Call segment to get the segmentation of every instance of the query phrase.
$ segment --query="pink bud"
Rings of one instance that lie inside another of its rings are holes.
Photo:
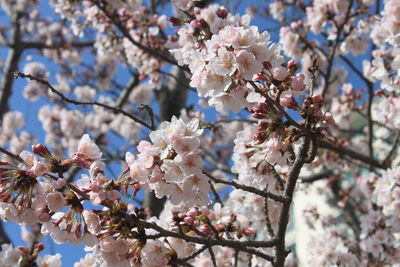
[[[288,63],[288,69],[292,72],[293,72],[297,71],[298,67],[298,65],[294,60],[290,60]]]
[[[317,102],[322,102],[323,101],[323,97],[320,95],[314,95],[312,98],[314,103]]]
[[[39,252],[44,250],[45,248],[44,244],[42,242],[38,242],[40,243],[35,244],[35,246],[34,250]]]
[[[227,9],[223,8],[219,8],[216,12],[216,14],[219,18],[224,19],[227,17],[228,13]]]
[[[50,151],[47,148],[47,147],[42,144],[35,144],[37,145],[32,145],[32,149],[33,153],[37,154],[42,157],[46,157],[51,155]]]
[[[24,255],[28,255],[29,253],[29,249],[23,246],[18,246],[18,248],[22,253]]]
[[[248,236],[256,234],[257,230],[256,232],[256,229],[248,227],[244,227],[246,228],[243,228],[243,234]]]
[[[187,216],[191,216],[193,217],[199,215],[199,213],[198,208],[194,207],[193,207],[187,212]]]
[[[190,23],[193,27],[198,28],[205,28],[207,26],[207,22],[203,19],[195,19],[190,22]]]

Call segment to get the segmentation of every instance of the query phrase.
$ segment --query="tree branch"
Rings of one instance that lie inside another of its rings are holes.
[[[13,46],[9,49],[3,73],[3,77],[0,86],[0,121],[2,121],[5,113],[9,111],[9,106],[8,101],[12,93],[12,88],[14,83],[14,79],[12,78],[12,74],[17,71],[20,58],[23,52],[23,47],[21,47],[20,39],[21,39],[20,27],[20,23],[19,21],[22,16],[20,12],[16,12],[11,15],[11,31],[10,35],[12,40],[11,45]]]
[[[336,146],[326,141],[320,139],[319,141],[318,139],[318,147],[330,150],[343,155],[346,155],[352,158],[360,161],[366,164],[371,165],[377,168],[385,169],[389,168],[388,167],[387,163],[384,164],[368,156],[352,150],[341,146]]]
[[[287,183],[284,194],[286,198],[291,199],[283,204],[280,212],[279,219],[277,235],[277,243],[275,249],[275,259],[274,266],[279,267],[284,266],[285,259],[288,254],[285,247],[285,237],[287,226],[289,220],[290,208],[295,187],[300,171],[304,164],[305,164],[311,141],[311,136],[307,135],[304,140],[299,152],[294,163],[289,172]]]
[[[68,98],[56,89],[47,81],[37,77],[19,72],[14,72],[15,77],[27,78],[31,80],[36,81],[46,86],[54,93],[60,97],[63,101],[76,105],[92,105],[99,106],[117,113],[120,113],[128,117],[134,121],[146,127],[151,130],[155,130],[155,127],[153,127],[147,123],[119,107],[115,107],[111,106],[95,101],[79,101]]]

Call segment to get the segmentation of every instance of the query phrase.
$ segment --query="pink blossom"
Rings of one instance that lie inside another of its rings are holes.
[[[283,67],[277,67],[273,68],[273,76],[276,80],[281,81],[282,81],[286,78],[288,74],[287,70]]]
[[[149,141],[141,140],[139,143],[138,147],[137,145],[137,149],[139,152],[143,152],[141,153],[147,152],[147,150],[151,147],[151,143],[147,142]]]
[[[257,60],[253,54],[244,50],[242,50],[237,53],[237,62],[239,66],[238,68],[241,73],[242,76],[243,74],[243,78],[248,80],[252,80],[254,75],[262,71],[263,67],[263,65]]]
[[[236,59],[235,55],[231,52],[229,52],[226,48],[222,47],[223,48],[219,48],[217,54],[218,56],[213,58],[210,62],[210,67],[216,74],[221,75],[230,75],[234,73],[237,67]]]
[[[58,211],[63,209],[65,207],[66,203],[66,202],[62,193],[57,191],[54,191],[46,196],[46,201],[50,210],[54,211]]]
[[[302,91],[304,90],[306,85],[304,81],[305,77],[303,74],[296,74],[296,76],[292,76],[291,79],[291,86],[293,90],[298,91]]]
[[[81,139],[78,146],[78,152],[83,154],[89,158],[90,159],[95,160],[101,158],[102,154],[100,151],[99,147],[91,140],[88,134],[85,134]]]
[[[115,239],[111,236],[108,236],[100,240],[100,243],[99,243],[101,251],[107,252],[111,252],[114,251],[116,243]]]
[[[144,152],[145,153],[140,153],[138,157],[138,161],[142,164],[144,168],[150,169],[152,168],[154,163],[154,159],[152,155],[150,153]]]

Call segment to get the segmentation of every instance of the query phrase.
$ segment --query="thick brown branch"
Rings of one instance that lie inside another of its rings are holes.
[[[12,89],[14,82],[12,75],[18,68],[18,64],[23,51],[20,42],[21,35],[20,30],[20,23],[19,21],[21,16],[21,12],[14,12],[11,17],[11,32],[12,48],[9,49],[3,73],[3,77],[0,86],[0,121],[2,121],[4,114],[9,110],[9,106],[8,101],[12,93]]]
[[[49,45],[45,44],[44,42],[26,41],[22,41],[21,43],[21,47],[25,49],[59,49],[65,47],[82,48],[93,47],[93,46],[95,42],[93,41],[76,41],[69,43],[68,42],[64,43],[56,43]]]
[[[182,239],[188,242],[199,244],[203,244],[207,246],[222,246],[234,248],[239,249],[243,249],[247,247],[259,247],[261,248],[272,247],[276,244],[277,240],[276,239],[272,239],[268,241],[254,241],[252,240],[242,241],[223,239],[222,238],[218,239],[204,238],[203,237],[191,236],[184,234],[167,230],[161,227],[154,223],[141,220],[138,219],[136,222],[138,226],[139,225],[147,229],[151,229],[155,230],[161,234],[166,237],[173,237]]]
[[[285,246],[285,236],[287,227],[289,220],[291,201],[283,203],[280,213],[279,217],[279,221],[277,235],[278,240],[275,249],[275,259],[274,266],[279,267],[284,266],[285,259],[288,253]],[[286,198],[292,199],[296,183],[301,169],[305,163],[309,149],[311,141],[310,136],[306,136],[301,146],[299,154],[298,154],[294,163],[290,170],[284,194]]]

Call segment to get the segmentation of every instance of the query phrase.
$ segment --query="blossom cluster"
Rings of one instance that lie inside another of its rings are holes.
[[[52,255],[48,255],[41,257],[37,255],[40,251],[44,249],[44,245],[42,243],[38,243],[35,247],[34,251],[31,255],[28,248],[22,246],[15,248],[9,244],[3,244],[1,247],[0,258],[0,262],[1,266],[32,266],[45,267],[49,266],[56,267],[61,267],[61,255],[59,254]]]
[[[134,218],[146,218],[143,210],[129,206],[121,198],[131,190],[134,197],[141,185],[154,190],[159,197],[167,195],[172,203],[188,206],[208,204],[210,187],[207,178],[202,172],[202,163],[199,137],[203,130],[199,128],[199,120],[195,119],[185,122],[174,117],[171,122],[164,122],[158,130],[151,133],[150,138],[152,142],[142,141],[137,148],[140,153],[136,160],[132,153],[127,153],[128,170],[117,180],[108,179],[104,174],[104,165],[101,161],[102,154],[99,148],[87,134],[81,138],[75,153],[69,159],[59,160],[44,146],[39,144],[32,147],[33,152],[40,156],[41,160],[28,151],[22,151],[18,157],[20,164],[16,166],[2,162],[1,210],[0,215],[3,220],[9,220],[30,225],[42,223],[41,233],[51,236],[56,243],[69,242],[76,245],[82,242],[96,253],[108,264],[120,264],[128,267],[138,261],[138,256],[150,266],[165,266],[170,261],[171,251],[165,247],[164,242],[157,240],[149,240],[145,244],[137,240],[140,233],[132,232]],[[52,173],[63,174],[73,166],[79,166],[88,170],[90,175],[83,175],[73,186],[63,179],[55,177]],[[86,200],[97,206],[106,206],[106,210],[86,209],[83,204]]]
[[[370,209],[368,213],[361,217],[361,226],[362,230],[361,237],[362,241],[361,248],[368,253],[370,253],[377,259],[382,262],[389,263],[398,263],[400,260],[398,256],[399,249],[400,251],[398,233],[400,232],[399,223],[399,213],[400,203],[399,199],[400,189],[399,185],[400,179],[399,166],[393,166],[392,168],[384,172],[375,181],[372,193],[373,201],[378,207],[374,210]]]
[[[134,181],[155,191],[157,197],[161,198],[165,196],[170,197],[170,201],[176,205],[182,202],[185,205],[189,207],[196,205],[202,206],[208,204],[209,199],[208,194],[210,191],[209,178],[202,171],[203,167],[203,163],[199,137],[203,131],[199,126],[200,120],[196,119],[186,122],[173,116],[171,122],[163,122],[158,129],[150,134],[151,143],[146,141],[141,141],[138,146],[139,153],[136,158],[132,153],[126,153],[126,161],[129,167],[130,177]]]
[[[208,98],[208,105],[215,106],[219,112],[230,110],[236,113],[243,109],[263,100],[261,96],[246,82],[256,80],[269,81],[273,83],[289,80],[289,85],[293,90],[287,90],[289,96],[296,96],[300,94],[290,94],[296,91],[303,92],[306,88],[304,84],[304,76],[299,75],[291,76],[287,69],[282,66],[284,59],[280,54],[281,48],[278,44],[271,44],[269,32],[259,32],[258,27],[249,25],[250,20],[249,16],[232,15],[225,9],[217,5],[212,5],[204,9],[198,9],[194,8],[193,17],[189,23],[185,23],[184,19],[172,18],[171,22],[177,25],[184,24],[177,32],[179,38],[176,43],[171,43],[171,50],[180,65],[188,65],[192,75],[190,85],[196,88],[199,96]]]
[[[314,233],[316,238],[310,241],[309,246],[310,251],[308,261],[307,261],[309,265],[328,266],[336,265],[337,266],[347,266],[352,267],[359,266],[359,261],[355,255],[350,250],[346,245],[345,242],[338,232],[332,229],[327,229],[322,232],[318,232]],[[330,240],[327,243],[326,240]]]
[[[234,15],[222,6],[189,0],[170,0],[175,8],[170,23],[180,28],[172,35],[167,34],[167,16],[159,13],[165,6],[158,0],[149,4],[134,0],[90,0],[78,1],[52,0],[50,4],[62,18],[58,21],[43,17],[33,0],[0,1],[11,21],[9,36],[0,26],[0,43],[12,51],[22,52],[31,49],[61,66],[53,87],[61,94],[56,94],[46,82],[29,81],[23,92],[25,98],[34,102],[44,95],[52,104],[39,109],[39,120],[46,133],[44,145],[34,145],[31,153],[25,150],[28,145],[37,143],[35,136],[27,133],[23,114],[2,106],[0,140],[3,154],[0,163],[0,219],[23,225],[23,239],[31,244],[31,249],[3,245],[0,254],[0,265],[57,266],[61,264],[59,255],[40,257],[40,235],[48,235],[57,243],[85,244],[88,254],[74,266],[171,266],[189,264],[196,266],[291,266],[292,262],[285,261],[287,250],[296,241],[296,262],[308,266],[394,265],[399,263],[400,159],[398,155],[399,130],[400,4],[399,0],[384,0],[383,6],[374,0],[357,0],[272,1],[267,12],[286,26],[280,28],[280,44],[272,44],[270,33],[250,24],[250,18],[263,12],[254,6],[248,9],[249,15]],[[178,84],[184,74],[191,81],[189,90],[196,89],[202,107],[214,106],[219,113],[215,122],[206,122],[207,114],[188,107],[170,121],[160,122],[165,114],[154,114],[150,104],[155,87],[170,92],[174,86],[164,84],[167,75]],[[27,58],[23,73],[51,82],[54,70],[37,60],[36,54]],[[166,200],[163,212],[158,218],[139,199],[143,188]],[[137,148],[133,154],[122,146],[115,153],[108,153],[115,135]],[[122,158],[123,172],[112,180],[105,167]],[[133,78],[124,87],[119,73],[122,64]],[[147,139],[139,141],[139,134],[146,133],[139,124],[151,129]],[[147,105],[143,114],[135,110],[138,103]],[[354,59],[363,54],[362,71]],[[76,170],[84,170],[76,181],[71,181]],[[346,83],[347,77],[360,79],[360,83]],[[293,233],[289,224],[290,217],[296,218]],[[285,59],[281,52],[299,62]],[[179,73],[170,71],[170,62]],[[203,135],[204,128],[210,128],[209,134]],[[14,15],[21,15],[16,24]]]
[[[70,21],[72,29],[75,35],[83,35],[83,24],[89,25],[95,29],[97,34],[95,45],[98,51],[97,57],[99,62],[104,62],[108,68],[114,68],[116,63],[115,59],[119,59],[128,63],[139,71],[142,79],[149,77],[156,83],[159,78],[159,71],[163,65],[163,61],[147,51],[143,50],[143,47],[147,47],[151,50],[158,51],[163,49],[165,41],[160,36],[160,32],[166,29],[166,15],[152,14],[147,7],[141,5],[141,1],[107,1],[99,2],[87,0],[80,3],[74,3],[63,1],[53,1],[54,10]],[[116,36],[114,32],[114,22],[117,28],[122,28],[123,36]],[[103,72],[110,78],[113,76],[114,72]],[[115,55],[112,60],[110,55]],[[81,20],[85,18],[84,22]]]

